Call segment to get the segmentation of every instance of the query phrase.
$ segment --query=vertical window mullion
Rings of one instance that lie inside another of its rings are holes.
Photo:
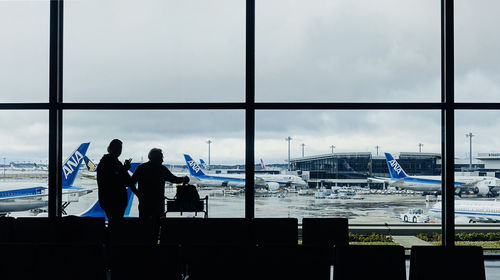
[[[255,217],[255,203],[254,199],[255,181],[254,177],[255,153],[255,98],[255,0],[247,0],[246,3],[246,62],[245,77],[246,81],[245,88],[246,93],[245,114],[245,145],[246,149],[245,158],[246,179],[245,190],[245,217],[250,219]]]
[[[454,178],[454,86],[454,39],[453,0],[441,0],[441,44],[442,56],[441,60],[442,64],[442,75],[441,79],[442,87],[442,103],[444,106],[442,109],[442,173],[442,232],[443,236],[442,241],[442,246],[454,246],[455,227],[454,212],[454,197],[455,193]]]
[[[62,212],[62,143],[62,74],[63,16],[63,0],[50,1],[50,46],[49,69],[49,175],[48,179],[49,191],[49,217],[60,217]]]

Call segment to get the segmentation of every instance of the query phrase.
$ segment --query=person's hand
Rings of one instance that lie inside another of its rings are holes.
[[[187,183],[185,184],[189,183],[190,180],[188,176],[184,176],[184,178],[183,183]]]
[[[131,162],[132,160],[131,158],[126,160],[125,160],[124,164],[124,168],[127,170],[129,170],[131,166]]]

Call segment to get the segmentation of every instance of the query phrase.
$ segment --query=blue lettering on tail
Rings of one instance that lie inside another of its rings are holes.
[[[185,159],[189,172],[191,176],[205,176],[205,175],[201,169],[201,168],[189,155],[185,154],[184,155]]]
[[[72,186],[79,170],[82,161],[89,147],[90,143],[82,143],[70,156],[64,163],[62,169],[63,173],[62,182],[63,188],[67,188]]]
[[[389,171],[391,178],[400,179],[398,178],[403,178],[407,177],[407,175],[404,171],[403,169],[397,161],[393,158],[391,154],[387,153],[385,153],[386,160]]]

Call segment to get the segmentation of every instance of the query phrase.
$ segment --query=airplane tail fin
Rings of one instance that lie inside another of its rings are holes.
[[[66,160],[63,165],[63,173],[62,184],[63,188],[71,187],[77,175],[82,161],[88,149],[90,142],[86,143],[82,143]]]
[[[189,172],[191,176],[205,176],[205,175],[201,169],[201,168],[189,155],[185,154],[184,155],[185,159]]]
[[[107,217],[104,211],[100,205],[99,200],[97,200],[92,206],[79,216],[86,217],[103,217],[107,219]],[[130,188],[127,188],[127,205],[125,210],[124,217],[129,217],[130,215],[132,205],[133,201],[134,195]],[[137,167],[141,163],[132,163],[131,165],[130,172],[134,172]]]
[[[201,160],[200,158],[200,164],[201,168],[206,169],[207,169],[208,166],[207,165],[202,158]]]
[[[95,172],[97,167],[87,156],[84,156],[84,162],[86,166],[88,171],[91,172]]]
[[[262,159],[263,158],[260,159],[261,165],[261,169],[264,170],[266,169],[266,167]]]
[[[97,200],[92,206],[79,216],[86,217],[102,217],[107,219],[107,217],[105,212],[100,205],[99,200]],[[127,188],[127,202],[128,200],[127,206],[125,210],[124,217],[128,217],[130,214],[131,209],[133,201],[134,195],[130,189],[131,188]]]
[[[391,154],[387,153],[385,153],[386,160],[390,175],[392,179],[399,179],[403,178],[408,177],[404,170],[403,169],[397,161],[393,158]]]

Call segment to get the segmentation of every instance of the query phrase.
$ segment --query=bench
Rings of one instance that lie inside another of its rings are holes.
[[[180,212],[181,217],[184,212],[195,212],[196,217],[198,212],[204,212],[204,217],[208,219],[208,196],[205,196],[205,198],[200,198],[199,200],[191,201],[180,201],[176,199],[173,199],[166,197],[166,209],[165,216],[169,212]]]

